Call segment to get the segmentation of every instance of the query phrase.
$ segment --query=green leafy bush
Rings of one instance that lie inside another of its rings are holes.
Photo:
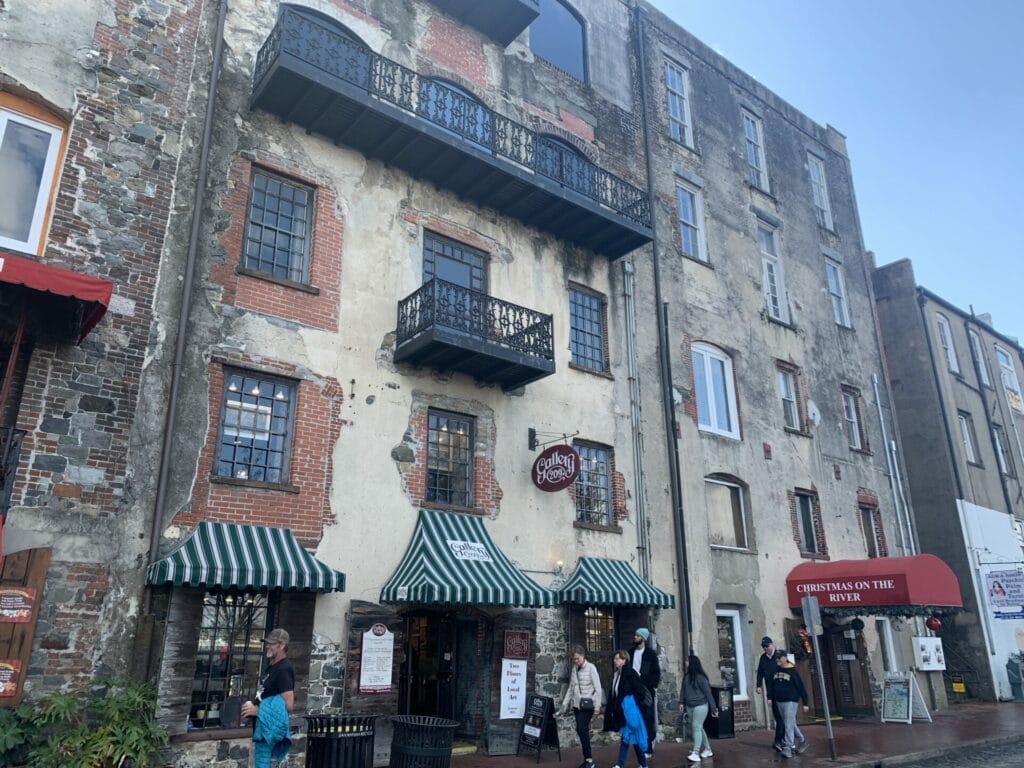
[[[54,693],[11,709],[0,710],[0,768],[23,766],[30,768],[148,768],[159,765],[158,749],[168,741],[166,731],[153,720],[156,700],[155,691],[146,684],[129,680],[98,681],[92,690],[81,693]]]

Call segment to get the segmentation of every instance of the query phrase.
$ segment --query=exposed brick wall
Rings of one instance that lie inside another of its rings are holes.
[[[434,63],[459,76],[463,84],[471,85],[466,89],[475,94],[488,90],[487,65],[480,34],[471,28],[459,26],[452,20],[437,13],[429,19],[424,37],[422,39],[422,51]]]
[[[793,536],[799,550],[801,545],[800,526],[800,514],[797,499],[797,493],[810,496],[812,500],[812,515],[817,551],[812,553],[800,551],[801,557],[808,559],[825,560],[829,559],[828,548],[821,510],[820,499],[816,489],[813,485],[809,488],[799,488],[787,491]]]

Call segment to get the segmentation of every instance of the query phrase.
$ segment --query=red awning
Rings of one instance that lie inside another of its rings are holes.
[[[957,577],[943,561],[930,553],[907,557],[893,557],[825,562],[808,562],[797,566],[790,573],[786,581],[790,608],[801,608],[801,598],[808,595],[817,597],[822,610],[879,606],[918,606],[958,608],[963,606]]]
[[[83,310],[82,323],[79,340],[85,337],[104,315],[109,304],[114,284],[105,280],[43,263],[5,251],[0,250],[0,282],[23,286],[35,291],[44,292],[75,300],[81,304]]]

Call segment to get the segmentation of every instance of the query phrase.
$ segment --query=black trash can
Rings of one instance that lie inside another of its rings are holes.
[[[711,716],[710,711],[705,721],[704,727],[709,736],[716,739],[735,738],[733,699],[733,691],[731,687],[711,686],[712,694],[718,705],[719,713],[717,718]]]
[[[372,768],[373,764],[375,729],[375,716],[319,715],[306,715],[307,724],[306,768]]]
[[[390,717],[393,728],[393,735],[389,766],[393,768],[449,768],[451,759],[454,731],[458,724],[455,720],[426,716],[401,715]]]

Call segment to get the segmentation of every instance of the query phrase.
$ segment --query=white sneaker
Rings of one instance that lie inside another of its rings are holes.
[[[691,752],[688,756],[688,761],[696,763],[701,761],[701,756],[696,752]]]
[[[712,749],[708,748],[703,750],[700,754],[700,758],[708,758],[713,757]]]

